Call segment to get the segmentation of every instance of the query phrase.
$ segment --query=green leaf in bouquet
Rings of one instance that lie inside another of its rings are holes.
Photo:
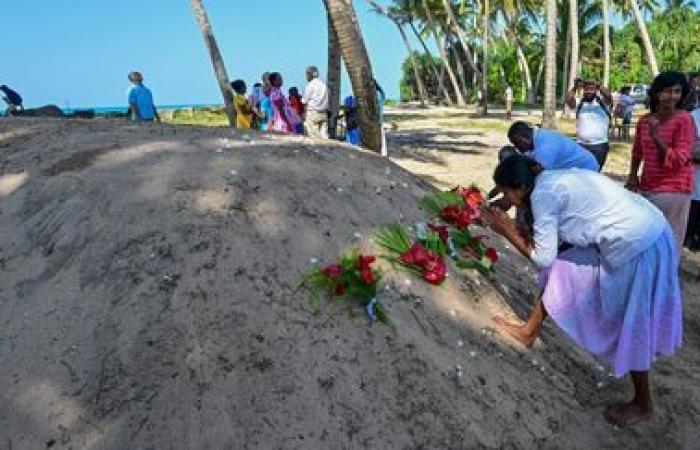
[[[428,230],[424,244],[427,249],[437,254],[441,257],[444,258],[447,253],[447,247],[440,237],[438,233],[432,230]]]
[[[410,249],[412,242],[410,235],[404,226],[397,222],[385,226],[381,229],[380,229],[375,238],[375,242],[382,247],[397,255],[401,255]]]
[[[464,201],[463,197],[456,193],[451,191],[447,191],[445,192],[442,191],[430,194],[423,197],[419,202],[419,206],[421,207],[433,215],[439,215],[446,207],[453,206],[459,206],[464,205]]]

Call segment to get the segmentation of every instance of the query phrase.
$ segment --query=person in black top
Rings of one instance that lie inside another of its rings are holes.
[[[22,98],[19,94],[5,85],[0,85],[0,89],[4,94],[3,99],[8,106],[6,113],[8,115],[17,110],[24,110],[22,103],[23,103]]]

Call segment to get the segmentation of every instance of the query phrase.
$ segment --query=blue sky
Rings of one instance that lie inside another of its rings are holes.
[[[220,103],[220,96],[203,40],[186,0],[22,0],[3,2],[2,65],[0,69],[0,82],[16,89],[24,98],[26,106],[34,106],[52,103],[61,106],[108,106],[124,104],[128,82],[125,75],[135,68],[144,73],[146,85],[152,87],[157,104]],[[325,74],[326,58],[326,18],[321,0],[274,0],[247,2],[240,0],[204,0],[231,79],[242,78],[249,83],[258,80],[263,71],[280,71],[285,77],[285,86],[304,86],[304,67],[311,63],[317,64]],[[397,98],[401,64],[407,52],[396,30],[384,19],[371,12],[364,1],[357,1],[356,6],[376,76],[391,98]],[[350,89],[347,77],[343,72],[345,93]]]

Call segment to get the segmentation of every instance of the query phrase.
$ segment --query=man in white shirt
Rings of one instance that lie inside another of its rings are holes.
[[[324,138],[328,139],[328,107],[329,103],[327,86],[320,79],[318,70],[315,66],[311,66],[306,69],[306,75],[308,83],[305,88],[302,97],[302,102],[305,106],[305,125],[308,135],[312,137]]]
[[[583,96],[577,106],[575,94],[577,86],[571,89],[567,94],[566,102],[568,106],[576,111],[577,125],[577,142],[592,153],[597,159],[601,172],[606,160],[609,149],[609,132],[611,108],[613,101],[610,91],[599,86],[597,82],[589,80],[583,83]]]
[[[511,120],[512,116],[513,94],[512,86],[508,85],[505,91],[504,98],[505,96],[506,112],[506,118],[507,120]]]

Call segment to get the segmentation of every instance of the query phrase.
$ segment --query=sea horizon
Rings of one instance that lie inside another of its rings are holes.
[[[79,110],[92,110],[98,115],[102,114],[119,113],[123,114],[127,112],[128,107],[124,105],[120,106],[70,106],[62,107],[61,109],[66,115]],[[208,104],[174,104],[156,105],[157,110],[176,110],[180,109],[193,108],[197,109],[202,108],[212,108],[223,107],[223,104]]]

